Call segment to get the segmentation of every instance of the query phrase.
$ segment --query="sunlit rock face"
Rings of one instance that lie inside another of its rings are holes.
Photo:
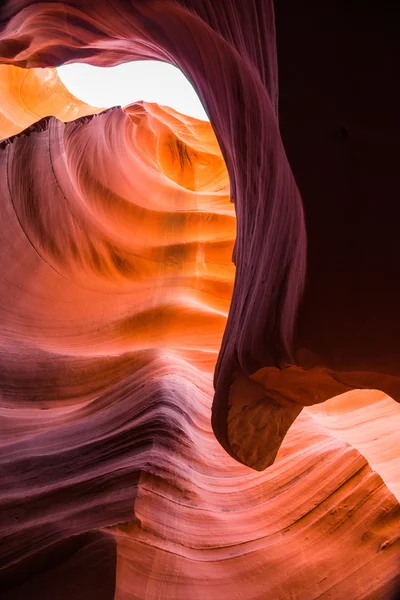
[[[376,293],[356,316],[345,262],[338,263],[336,273],[343,272],[342,302],[335,313],[317,297],[316,238],[306,239],[314,208],[302,202],[282,145],[277,120],[277,72],[273,7],[270,2],[152,2],[40,3],[6,1],[1,10],[0,65],[0,242],[2,252],[0,326],[0,447],[0,586],[2,598],[44,600],[219,599],[391,599],[395,593],[400,560],[399,455],[399,406],[398,385],[395,306],[397,285],[387,269],[371,269],[371,277],[386,276],[391,300],[385,313]],[[105,66],[134,58],[164,59],[182,68],[197,88],[213,126],[147,102],[104,110],[86,105],[66,91],[53,67],[76,59]],[[365,244],[349,265],[377,250]],[[375,317],[379,326],[365,333],[364,319]],[[329,280],[324,279],[323,299],[330,296]],[[352,317],[348,344],[342,340]],[[360,386],[384,391],[356,391]]]
[[[48,68],[42,69],[23,69],[4,64],[0,64],[0,92],[1,96],[0,117],[0,139],[7,138],[27,128],[42,118],[52,115],[57,117],[63,121],[72,121],[82,116],[93,114],[101,111],[103,109],[89,106],[70,94],[60,80],[55,69]]]

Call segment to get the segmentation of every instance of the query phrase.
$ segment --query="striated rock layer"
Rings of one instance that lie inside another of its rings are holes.
[[[370,263],[370,283],[381,281],[380,294],[364,295],[363,268],[357,274],[357,297],[366,299],[356,315],[349,272],[339,252],[334,273],[343,273],[340,304],[324,303],[317,292],[318,270],[304,271],[320,250],[314,236],[306,253],[306,227],[313,218],[313,206],[303,206],[281,142],[277,120],[277,74],[273,7],[271,2],[146,1],[40,3],[8,0],[0,10],[0,86],[3,100],[0,118],[0,242],[2,251],[0,325],[0,535],[0,587],[3,599],[170,599],[389,599],[395,594],[400,562],[398,428],[400,412],[398,392],[396,300],[399,286],[387,264]],[[51,67],[78,59],[104,66],[141,57],[166,60],[180,66],[196,86],[214,127],[147,102],[103,111],[72,98]],[[369,260],[376,248],[366,243],[348,261],[349,268]],[[323,299],[331,294],[329,277],[324,278]],[[349,391],[359,387],[380,389],[385,393]]]
[[[377,213],[371,200],[365,206],[348,200],[342,211],[330,216],[331,224],[319,227],[326,219],[323,199],[305,200],[305,212],[282,145],[277,122],[277,67],[273,2],[242,1],[200,2],[196,0],[109,3],[105,0],[83,6],[80,1],[45,3],[8,0],[1,12],[0,61],[22,67],[47,67],[82,59],[97,65],[111,65],[137,58],[166,60],[180,67],[194,84],[210,116],[228,170],[237,219],[235,254],[236,274],[232,301],[215,375],[215,396],[213,404],[213,429],[222,446],[237,459],[261,469],[271,464],[286,431],[304,405],[319,403],[342,392],[357,388],[379,389],[398,401],[399,397],[398,354],[400,285],[396,275],[397,245],[396,220],[390,210]],[[251,393],[253,383],[245,378],[257,373],[264,407],[257,401],[241,416],[241,434],[232,424],[231,406],[240,404],[235,395],[235,380],[244,380]],[[252,427],[259,410],[276,415],[269,423],[267,437]],[[297,393],[300,376],[302,391]],[[308,233],[308,253],[306,246],[306,228]],[[346,210],[346,220],[340,215]]]
[[[89,106],[70,94],[61,81],[56,70],[51,68],[37,69],[24,69],[5,64],[0,64],[0,93],[1,97],[0,116],[0,139],[8,138],[35,123],[42,118],[51,115],[55,116],[64,121],[71,121],[83,116],[100,112],[104,109]]]

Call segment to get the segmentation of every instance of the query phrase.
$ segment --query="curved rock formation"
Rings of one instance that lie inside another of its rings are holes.
[[[371,282],[386,284],[367,298],[356,319],[353,295],[362,293],[372,246],[357,246],[346,267],[340,252],[326,262],[333,273],[343,272],[340,302],[338,283],[311,266],[306,279],[305,270],[320,250],[312,228],[315,207],[302,203],[281,142],[277,119],[277,76],[273,6],[271,2],[121,1],[35,3],[28,0],[8,0],[0,10],[0,78],[5,97],[0,144],[1,276],[0,338],[1,394],[0,588],[5,599],[95,598],[103,600],[214,598],[389,599],[395,591],[400,562],[398,484],[396,437],[400,405],[376,392],[335,397],[356,387],[378,388],[398,399],[396,293],[393,272],[370,261]],[[102,111],[70,97],[51,67],[78,59],[105,66],[141,57],[166,60],[181,67],[197,88],[214,126],[146,102]],[[381,311],[376,330],[364,328]],[[350,287],[359,260],[356,292]],[[311,243],[306,253],[306,225]]]
[[[1,96],[0,119],[0,139],[8,138],[35,123],[42,118],[51,115],[55,116],[64,121],[71,121],[83,116],[100,112],[104,109],[89,106],[70,94],[58,77],[56,69],[50,68],[24,69],[5,64],[0,64],[0,92]]]
[[[166,60],[181,68],[194,84],[208,111],[228,169],[237,218],[237,231],[235,248],[236,282],[216,373],[216,393],[213,409],[213,428],[219,440],[228,452],[237,456],[228,436],[229,389],[238,372],[250,373],[269,364],[283,366],[291,355],[291,341],[296,311],[304,281],[305,265],[305,232],[302,205],[280,138],[276,115],[278,94],[273,9],[271,1],[258,8],[254,1],[243,10],[224,2],[216,6],[195,2],[152,2],[115,5],[110,8],[108,2],[88,6],[82,11],[80,2],[35,5],[7,2],[2,13],[4,23],[0,39],[0,60],[22,67],[46,67],[76,60],[90,60],[91,64],[110,65],[140,57]],[[293,410],[275,402],[286,424],[293,419]],[[261,459],[268,452],[263,446],[246,437],[246,443],[256,447]],[[248,39],[241,32],[256,25],[259,35]],[[271,439],[282,439],[272,431]]]
[[[223,447],[238,459],[264,468],[270,464],[287,430],[302,406],[321,402],[342,391],[357,388],[378,388],[397,400],[399,392],[397,341],[400,332],[397,308],[400,298],[400,287],[394,274],[396,257],[392,244],[394,220],[389,211],[378,219],[374,208],[363,207],[362,227],[357,224],[360,212],[356,206],[347,212],[347,220],[331,215],[329,227],[320,229],[322,202],[306,206],[308,238],[308,274],[305,280],[306,240],[303,208],[282,144],[277,123],[277,73],[273,6],[270,0],[261,5],[255,0],[242,7],[241,3],[222,2],[215,6],[193,0],[158,2],[109,4],[105,1],[81,8],[81,2],[32,3],[9,0],[1,12],[0,60],[21,67],[53,66],[74,60],[85,60],[98,65],[110,65],[140,57],[165,60],[179,66],[194,84],[208,111],[228,169],[237,218],[235,287],[215,375],[216,392],[213,407],[213,429]],[[265,435],[256,433],[252,424],[259,411],[256,404],[239,419],[247,434],[235,434],[230,406],[236,403],[233,385],[237,378],[243,379],[251,391],[253,384],[246,378],[261,370],[264,411],[271,411],[277,416],[268,422],[268,448]],[[294,397],[293,390],[297,385],[297,373],[301,378],[305,392]],[[325,268],[312,266],[316,256],[326,256]],[[379,239],[379,252],[367,239]],[[335,243],[338,235],[343,240],[339,248]],[[373,321],[377,326],[368,328],[364,324]],[[279,387],[268,382],[279,378]],[[317,377],[318,393],[313,395]],[[300,304],[305,283],[305,294]]]
[[[365,391],[356,390],[336,397],[324,403],[307,408],[307,412],[326,429],[336,437],[351,445],[362,453],[367,459],[372,468],[379,473],[396,498],[400,501],[400,465],[399,444],[400,416],[397,405],[385,395],[375,391]]]

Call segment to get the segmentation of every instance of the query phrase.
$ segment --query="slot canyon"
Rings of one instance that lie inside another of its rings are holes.
[[[0,600],[394,600],[400,597],[400,282],[398,271],[400,256],[400,98],[398,81],[400,8],[392,1],[188,0],[3,0],[0,7],[0,274]],[[138,60],[161,61],[179,68],[195,89],[210,121],[186,115],[170,107],[143,100],[109,108],[88,105],[64,87],[56,67],[80,62],[105,68]]]

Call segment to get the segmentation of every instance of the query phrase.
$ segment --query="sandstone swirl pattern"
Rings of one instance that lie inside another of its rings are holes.
[[[1,86],[5,97],[0,122],[1,282],[0,345],[1,395],[0,588],[5,599],[169,599],[390,599],[395,592],[400,558],[399,542],[398,463],[396,444],[400,406],[379,392],[352,392],[301,412],[302,408],[356,387],[353,376],[339,376],[335,365],[309,348],[293,354],[292,335],[304,282],[306,244],[302,204],[281,143],[277,123],[277,88],[273,13],[271,3],[239,3],[153,2],[89,3],[84,11],[78,3],[5,3],[1,39]],[[146,102],[102,111],[72,98],[48,67],[73,59],[108,65],[142,55],[178,63],[194,81],[210,115],[218,141],[209,125]],[[357,385],[382,388],[380,375],[359,377]],[[261,30],[250,42],[240,33],[257,23]],[[390,391],[398,389],[393,368]],[[214,395],[212,378],[219,352]],[[210,421],[213,400],[213,432]]]

